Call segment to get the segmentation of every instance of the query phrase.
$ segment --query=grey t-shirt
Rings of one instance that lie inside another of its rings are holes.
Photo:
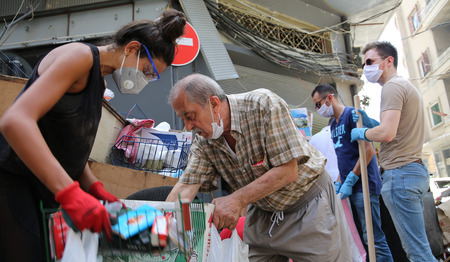
[[[381,115],[385,110],[400,110],[401,114],[397,133],[394,139],[389,142],[382,142],[380,148],[380,165],[385,169],[390,169],[397,168],[410,163],[421,158],[423,142],[424,142],[424,118],[423,103],[420,92],[407,80],[399,76],[394,76],[388,82],[384,84],[381,95],[381,106],[380,111]]]

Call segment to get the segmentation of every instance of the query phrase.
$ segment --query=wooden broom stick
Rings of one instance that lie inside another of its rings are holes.
[[[360,159],[361,176],[363,195],[366,226],[368,246],[369,256],[369,262],[376,262],[374,243],[373,229],[372,220],[370,199],[370,195],[368,183],[367,164],[366,154],[364,140],[358,140],[358,143]],[[354,98],[355,109],[356,113],[360,116],[357,124],[357,128],[361,128],[363,127],[361,114],[357,111],[360,109],[360,99],[358,95],[355,95]]]

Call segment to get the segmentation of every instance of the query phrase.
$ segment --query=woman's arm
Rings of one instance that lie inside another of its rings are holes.
[[[39,68],[40,77],[17,99],[0,120],[0,131],[17,154],[32,172],[54,193],[70,185],[73,181],[53,155],[45,141],[36,122],[47,113],[59,100],[66,92],[78,92],[82,90],[89,76],[89,72],[93,62],[92,54],[89,47],[83,44],[77,43],[59,47],[48,54],[42,61]]]

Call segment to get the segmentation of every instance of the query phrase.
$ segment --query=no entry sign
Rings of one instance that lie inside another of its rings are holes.
[[[176,40],[177,44],[174,60],[172,64],[174,66],[182,66],[190,63],[196,58],[198,54],[200,49],[200,45],[198,36],[194,28],[187,22],[185,28],[185,33],[180,37]]]

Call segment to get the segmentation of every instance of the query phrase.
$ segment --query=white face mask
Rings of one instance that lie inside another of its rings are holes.
[[[219,126],[218,124],[214,122],[214,118],[212,108],[211,103],[209,103],[210,107],[211,114],[212,118],[212,123],[211,123],[213,131],[212,135],[210,139],[218,139],[222,134],[224,130],[223,121],[223,120],[220,116],[220,114],[218,114],[219,116]]]
[[[368,82],[373,83],[377,83],[383,72],[383,70],[379,70],[379,64],[376,64],[372,65],[365,65],[363,69],[363,73],[368,81]]]
[[[140,52],[139,50],[136,68],[128,67],[123,68],[123,66],[126,56],[124,56],[120,69],[115,70],[113,73],[113,78],[120,92],[126,94],[137,94],[148,84],[149,80],[145,76],[145,75],[142,71],[138,69]]]
[[[331,105],[329,106],[326,105],[326,101],[318,110],[317,112],[320,116],[325,117],[330,117],[334,115],[334,113],[333,109]]]

